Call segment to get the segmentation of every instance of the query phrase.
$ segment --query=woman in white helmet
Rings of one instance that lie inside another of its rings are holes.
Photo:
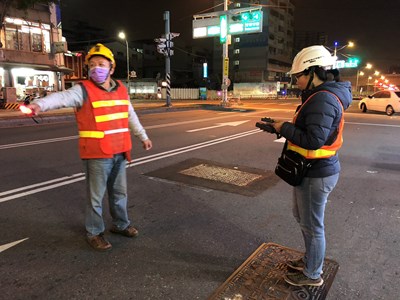
[[[323,284],[321,276],[325,253],[324,213],[328,196],[335,187],[339,177],[340,167],[338,151],[342,144],[343,120],[344,110],[348,108],[352,100],[351,87],[350,82],[340,82],[338,70],[332,70],[334,59],[326,48],[322,46],[311,46],[300,51],[294,59],[290,73],[297,81],[297,85],[302,91],[302,104],[298,109],[292,122],[277,121],[272,124],[277,132],[287,139],[287,148],[297,152],[311,161],[312,165],[300,185],[294,187],[293,214],[300,226],[303,236],[306,250],[304,255],[301,259],[287,262],[288,267],[294,271],[288,273],[284,278],[289,284],[299,286],[307,285],[314,286],[319,286]]]

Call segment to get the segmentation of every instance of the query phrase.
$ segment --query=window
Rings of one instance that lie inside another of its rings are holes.
[[[271,9],[270,12],[271,15],[275,17],[279,17],[279,12],[273,9]]]
[[[51,48],[50,45],[50,25],[46,24],[30,22],[20,19],[8,18],[8,16],[5,20],[5,48],[15,50],[37,52],[45,52],[50,53]]]
[[[235,49],[234,52],[235,54],[239,54],[240,53],[240,49]]]
[[[6,38],[5,36],[6,43],[5,47],[6,49],[19,50],[18,35],[18,33],[16,29],[8,28],[6,28]]]
[[[41,52],[43,51],[42,40],[42,36],[40,34],[34,33],[32,35],[32,51],[35,52]]]
[[[384,93],[382,92],[378,92],[374,94],[373,97],[374,98],[384,98]]]

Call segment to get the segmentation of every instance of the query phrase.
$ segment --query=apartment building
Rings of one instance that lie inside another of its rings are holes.
[[[232,82],[259,82],[276,81],[285,82],[290,80],[285,76],[290,68],[293,56],[294,40],[294,6],[290,0],[234,0],[229,9],[243,8],[247,7],[262,6],[263,18],[262,32],[258,33],[235,35],[231,35],[231,43],[229,46],[229,66],[230,72],[229,77]],[[214,44],[213,69],[214,73],[222,74],[222,47],[218,38],[215,38]],[[215,1],[216,6],[221,1]],[[218,10],[222,10],[219,6]]]
[[[36,4],[26,11],[18,10],[14,8],[10,7],[6,10],[2,27],[0,33],[0,87],[2,92],[0,99],[6,100],[6,102],[14,102],[25,97],[26,94],[41,94],[64,89],[63,74],[71,72],[71,70],[65,67],[63,53],[67,52],[67,45],[62,36],[60,11],[58,5],[52,4]]]

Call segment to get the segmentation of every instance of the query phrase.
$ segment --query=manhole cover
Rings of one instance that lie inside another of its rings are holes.
[[[249,196],[256,196],[268,188],[276,185],[279,179],[272,170],[268,171],[237,165],[229,165],[206,160],[192,158],[167,167],[144,174],[148,176],[160,178],[172,181],[183,183],[187,185],[203,187],[208,189],[219,190]]]
[[[235,185],[240,186],[245,186],[249,184],[255,180],[262,178],[262,175],[250,173],[234,169],[215,166],[216,165],[201,164],[190,168],[180,171],[180,173],[185,175],[207,179],[221,182]]]
[[[324,284],[319,287],[298,287],[292,286],[285,282],[283,277],[288,271],[285,262],[292,259],[298,259],[304,254],[296,250],[272,243],[263,243],[207,300],[242,300],[246,299],[275,300],[291,300],[304,299],[308,300],[315,299],[321,300],[325,299],[336,275],[339,265],[334,260],[325,259],[324,263],[323,274]]]

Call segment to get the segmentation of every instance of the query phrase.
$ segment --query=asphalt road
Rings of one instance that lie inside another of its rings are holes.
[[[105,233],[113,245],[112,251],[105,253],[93,252],[85,242],[84,219],[85,186],[77,148],[76,128],[73,122],[6,128],[0,128],[1,143],[0,148],[2,170],[0,196],[0,294],[2,299],[205,299],[235,271],[241,264],[262,242],[272,242],[303,251],[302,235],[291,214],[291,188],[281,181],[275,180],[256,195],[246,196],[237,191],[222,190],[223,183],[212,188],[154,176],[159,170],[196,159],[234,167],[265,171],[272,171],[282,148],[282,141],[276,141],[275,136],[257,130],[253,124],[263,116],[290,119],[296,103],[282,101],[277,104],[260,105],[246,111],[188,110],[151,113],[140,113],[140,117],[154,143],[154,148],[148,152],[141,149],[138,141],[134,139],[133,162],[128,169],[129,193],[129,213],[133,224],[139,228],[140,236],[133,240]],[[346,115],[345,143],[340,152],[342,171],[338,185],[330,197],[326,212],[327,256],[341,265],[327,299],[397,299],[400,294],[399,255],[400,209],[398,191],[400,164],[400,131],[399,116],[388,117],[382,114],[360,114],[356,108],[351,108]],[[110,218],[106,209],[105,219],[109,228]]]

